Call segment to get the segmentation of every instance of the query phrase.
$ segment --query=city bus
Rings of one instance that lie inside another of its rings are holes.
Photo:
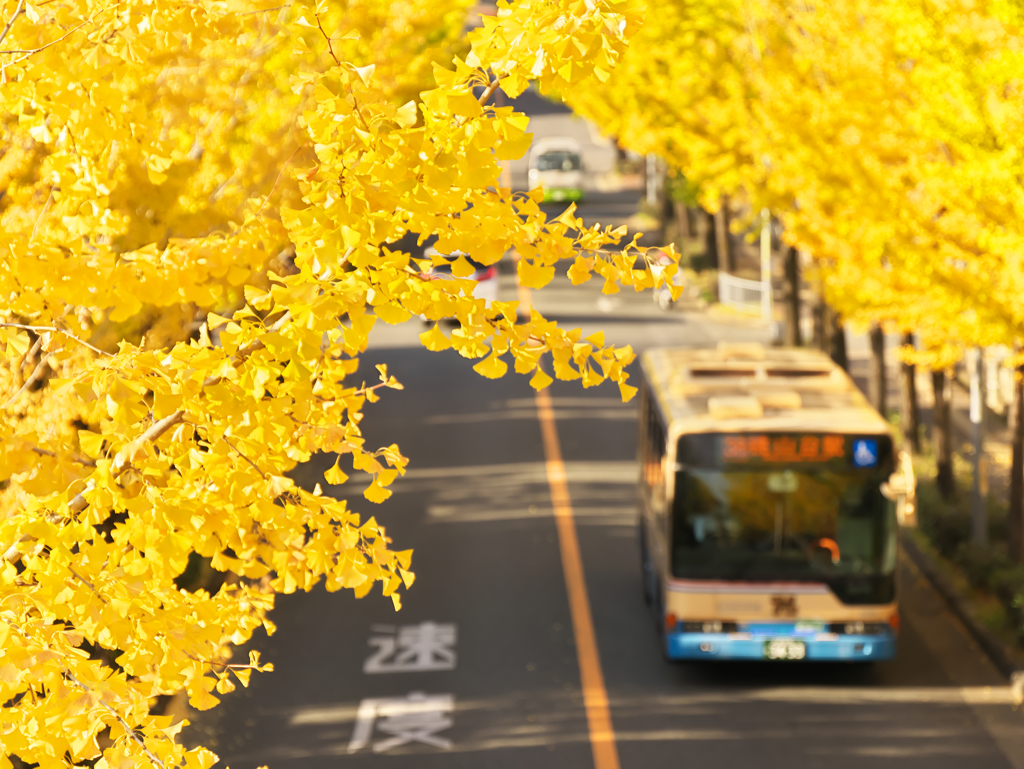
[[[891,426],[868,404],[847,374],[822,353],[801,349],[766,348],[755,344],[724,344],[715,349],[654,349],[643,354],[639,428],[639,527],[644,597],[653,608],[665,657],[672,660],[744,659],[872,662],[894,658],[899,625],[896,586],[898,524],[913,518],[913,483],[908,456],[895,454]]]
[[[530,189],[543,188],[543,202],[581,201],[583,197],[583,179],[580,144],[570,137],[548,137],[537,140],[531,149],[528,162],[528,180]]]

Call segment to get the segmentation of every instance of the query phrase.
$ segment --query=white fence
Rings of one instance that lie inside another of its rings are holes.
[[[747,312],[768,319],[771,315],[771,288],[760,281],[738,278],[722,271],[718,272],[718,291],[719,301],[723,304],[743,312]]]

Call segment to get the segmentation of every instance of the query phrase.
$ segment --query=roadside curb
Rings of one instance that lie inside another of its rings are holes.
[[[901,532],[900,538],[904,550],[922,573],[942,597],[1002,675],[1014,683],[1024,677],[1024,671],[1014,659],[1006,644],[992,633],[977,622],[971,613],[965,600],[949,582],[929,555],[923,552],[912,538]]]

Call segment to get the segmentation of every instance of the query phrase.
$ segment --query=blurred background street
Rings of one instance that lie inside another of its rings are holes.
[[[412,463],[408,474],[394,484],[395,497],[372,511],[353,484],[345,485],[354,509],[378,515],[398,548],[415,547],[414,566],[418,578],[398,615],[377,592],[357,602],[350,594],[313,593],[281,597],[274,618],[281,630],[258,644],[277,671],[259,676],[208,715],[222,764],[242,769],[267,764],[296,767],[371,766],[438,767],[587,767],[591,759],[574,645],[533,391],[522,376],[485,381],[455,352],[429,353],[418,344],[419,323],[377,329],[374,349],[361,362],[369,379],[374,364],[384,362],[408,389],[385,395],[387,411],[368,411],[369,443],[398,443]],[[909,767],[1024,767],[1024,713],[1010,709],[1009,688],[930,586],[905,558],[900,576],[903,622],[898,659],[868,667],[849,665],[676,664],[663,662],[650,613],[642,601],[636,527],[636,404],[622,404],[611,386],[584,391],[575,383],[556,383],[552,393],[622,767],[675,766],[682,758],[696,766],[839,767],[894,765]],[[593,282],[575,289],[563,280],[535,296],[540,310],[587,333],[601,328],[616,344],[709,346],[720,340],[766,340],[766,331],[755,323],[720,320],[698,312],[660,312],[647,295],[619,295],[610,307]],[[349,752],[359,706],[367,698],[403,697],[412,692],[455,697],[447,750],[415,741],[377,754],[369,747]],[[455,669],[368,674],[362,668],[387,628],[426,622],[455,625]],[[325,457],[304,469],[302,479],[311,486],[332,463]],[[502,293],[515,297],[515,281],[506,276]]]
[[[386,408],[368,408],[366,436],[371,445],[399,444],[412,469],[393,485],[394,496],[378,509],[362,499],[358,483],[325,491],[344,493],[357,511],[379,516],[397,548],[413,547],[417,581],[399,614],[376,592],[362,600],[321,590],[280,598],[274,616],[280,632],[255,644],[277,668],[199,719],[198,732],[221,757],[221,765],[247,769],[267,764],[280,767],[591,767],[592,762],[573,633],[555,526],[534,392],[522,376],[486,381],[452,350],[430,354],[416,337],[426,327],[414,321],[393,328],[378,322],[360,370],[369,381],[375,364],[386,363],[407,389],[384,394]],[[912,562],[904,557],[899,575],[903,623],[897,660],[871,665],[680,664],[663,661],[650,612],[642,601],[636,512],[636,403],[623,404],[611,384],[592,390],[559,381],[551,393],[567,474],[618,750],[622,767],[860,767],[1024,769],[1024,713],[1011,707],[1011,693],[1003,678]],[[589,334],[603,329],[608,342],[646,348],[670,345],[709,347],[721,341],[771,342],[769,324],[695,300],[693,294],[667,312],[656,307],[649,293],[601,295],[599,279],[575,288],[562,276],[532,299],[546,317]],[[641,176],[623,172],[617,148],[588,123],[530,90],[514,106],[530,115],[534,137],[570,136],[581,144],[585,197],[577,209],[587,224],[634,225],[643,194]],[[865,387],[865,337],[851,336],[854,376]],[[323,456],[295,474],[310,489],[334,460]],[[511,264],[503,265],[500,299],[520,299]],[[528,187],[526,159],[510,163],[511,184],[520,190]],[[550,205],[552,217],[565,205]]]

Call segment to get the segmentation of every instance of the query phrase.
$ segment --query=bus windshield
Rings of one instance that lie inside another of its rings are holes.
[[[870,439],[874,452],[872,461],[859,461],[851,452],[864,443],[848,437],[827,459],[820,452],[811,459],[799,459],[799,436],[788,436],[798,448],[792,456],[773,454],[772,442],[760,444],[768,451],[743,458],[725,436],[683,436],[672,507],[673,573],[677,578],[753,581],[806,581],[827,583],[841,600],[847,603],[885,603],[893,600],[896,553],[896,525],[894,508],[879,490],[891,470],[891,445],[887,437]]]
[[[580,170],[580,159],[579,155],[573,152],[562,150],[564,151],[551,151],[539,156],[536,160],[536,167],[538,171],[576,171]]]

